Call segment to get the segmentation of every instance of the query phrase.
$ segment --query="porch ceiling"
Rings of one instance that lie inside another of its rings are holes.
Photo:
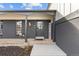
[[[42,10],[38,11],[32,11],[28,10],[30,11],[0,11],[0,20],[25,20],[26,19],[35,20],[39,19],[37,20],[49,20],[53,19],[55,15],[55,11],[45,11],[47,10],[43,11]]]

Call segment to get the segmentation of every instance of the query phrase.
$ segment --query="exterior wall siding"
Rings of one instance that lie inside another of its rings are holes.
[[[68,56],[79,56],[79,17],[75,17],[75,14],[78,15],[79,13],[76,14],[77,11],[59,20],[59,21],[56,22],[56,43],[65,53],[67,53]],[[69,18],[68,16],[70,16]],[[74,13],[75,13],[75,14]]]

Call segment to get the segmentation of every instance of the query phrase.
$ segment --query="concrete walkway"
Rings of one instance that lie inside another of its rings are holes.
[[[31,56],[66,56],[66,53],[59,48],[55,43],[51,44],[47,44],[49,45],[41,44],[43,45],[39,44],[41,45],[37,44],[39,45],[34,45],[32,49]]]

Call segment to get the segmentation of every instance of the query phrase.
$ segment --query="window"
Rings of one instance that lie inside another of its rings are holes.
[[[22,32],[22,21],[17,21],[16,24],[16,33],[17,37],[23,37]]]
[[[43,29],[43,23],[44,22],[40,21],[38,22],[37,23],[37,28],[39,29]]]

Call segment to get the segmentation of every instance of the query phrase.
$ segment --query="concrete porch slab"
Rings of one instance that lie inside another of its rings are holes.
[[[52,40],[48,39],[41,40],[29,39],[28,40],[29,45],[41,44],[52,44]]]
[[[28,46],[32,46],[36,44],[42,44],[40,45],[44,44],[48,45],[46,44],[52,44],[52,40],[47,39],[43,40],[40,40],[30,39],[29,38],[27,42],[25,42],[25,39],[19,39],[13,38],[15,39],[11,38],[7,39],[9,38],[1,38],[0,41],[0,46],[22,46],[22,47],[30,45]]]
[[[25,42],[25,39],[17,39],[9,38],[11,39],[5,38],[1,38],[0,41],[0,46],[19,46],[23,47],[28,45],[29,44]]]

